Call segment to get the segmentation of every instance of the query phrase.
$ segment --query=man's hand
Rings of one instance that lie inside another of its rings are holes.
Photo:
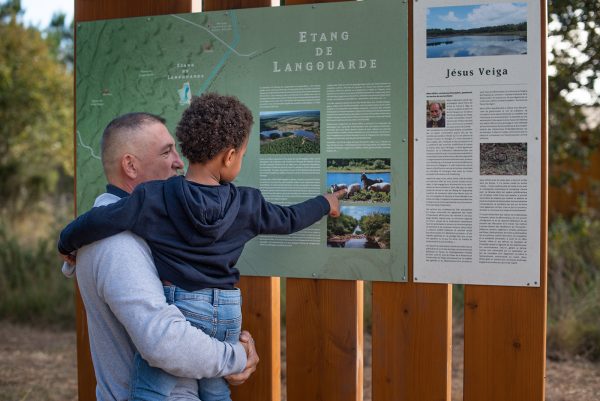
[[[247,355],[247,361],[245,369],[241,373],[230,375],[225,377],[229,384],[235,386],[243,384],[251,375],[256,369],[256,367],[259,361],[259,358],[255,348],[254,340],[248,331],[242,331],[240,335],[240,342],[246,351]]]

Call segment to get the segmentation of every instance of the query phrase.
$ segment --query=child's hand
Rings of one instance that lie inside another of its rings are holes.
[[[343,197],[345,194],[345,190],[341,190],[330,194],[325,194],[323,195],[327,200],[329,202],[330,208],[329,216],[336,218],[340,216],[339,202],[339,198]]]
[[[76,252],[73,253],[68,255],[60,254],[60,255],[66,263],[72,266],[75,266],[76,264]]]

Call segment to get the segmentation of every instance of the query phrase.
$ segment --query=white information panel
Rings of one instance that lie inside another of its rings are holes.
[[[421,0],[414,2],[414,271],[414,282],[479,284],[521,286],[539,286],[540,264],[541,148],[542,139],[541,118],[542,108],[541,33],[539,1],[502,2]]]

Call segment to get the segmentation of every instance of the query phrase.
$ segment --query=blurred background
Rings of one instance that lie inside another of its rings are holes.
[[[60,260],[55,249],[58,231],[73,215],[73,95],[73,0],[0,0],[0,373],[0,399],[41,399],[33,395],[47,383],[61,381],[64,385],[43,399],[72,399],[76,398],[75,351],[74,284],[59,273]],[[548,3],[549,180],[548,357],[553,362],[580,361],[589,374],[599,380],[587,384],[592,394],[600,393],[600,117],[600,24],[598,0],[555,0]],[[454,286],[454,315],[459,323],[462,316],[462,286]],[[37,364],[56,371],[47,377],[39,373]],[[22,360],[23,354],[30,351],[36,355]],[[367,306],[366,326],[368,331],[370,319]]]

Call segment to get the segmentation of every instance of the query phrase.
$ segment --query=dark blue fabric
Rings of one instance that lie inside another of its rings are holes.
[[[258,189],[227,184],[210,186],[193,183],[178,175],[165,181],[151,181],[138,186],[130,196],[110,205],[94,208],[80,216],[61,232],[58,250],[65,255],[85,245],[118,233],[125,230],[129,230],[145,239],[150,247],[160,278],[169,281],[190,292],[205,288],[231,289],[239,279],[239,272],[235,266],[246,242],[260,234],[287,234],[299,231],[313,224],[330,212],[329,202],[321,195],[301,203],[287,207],[276,205],[266,201]]]
[[[108,193],[109,193],[121,198],[129,196],[130,194],[124,190],[114,185],[110,184],[109,183],[106,187],[107,194]]]

